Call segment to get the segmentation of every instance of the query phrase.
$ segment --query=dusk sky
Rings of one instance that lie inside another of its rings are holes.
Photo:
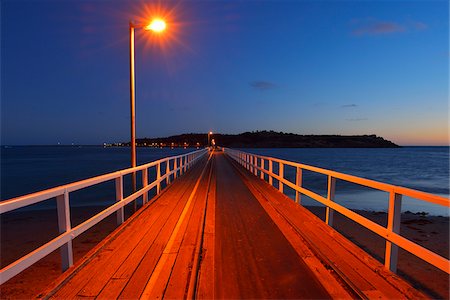
[[[137,137],[157,137],[194,132],[238,133],[256,130],[272,130],[302,134],[376,134],[401,145],[449,145],[449,6],[448,1],[182,1],[175,2],[131,1],[7,1],[1,1],[1,141],[3,145],[56,144],[101,144],[105,142],[129,141],[129,65],[128,20],[144,21],[160,11],[167,19],[167,31],[158,36],[145,30],[136,30],[136,119]]]

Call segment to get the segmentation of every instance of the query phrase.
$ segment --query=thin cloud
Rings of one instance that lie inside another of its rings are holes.
[[[365,121],[369,119],[365,118],[348,118],[350,119],[346,119],[346,121],[354,122]]]
[[[424,30],[428,29],[428,25],[422,22],[415,22],[411,25],[417,30]]]
[[[359,106],[355,104],[344,104],[346,105],[342,105],[339,107],[344,108],[355,108]]]
[[[397,33],[403,32],[407,29],[405,27],[399,24],[394,22],[380,21],[376,21],[368,24],[365,24],[360,27],[353,30],[352,34],[357,36],[372,35],[381,35]]]
[[[249,83],[249,85],[255,89],[264,91],[267,90],[272,89],[276,87],[276,84],[272,83],[273,82],[263,81],[254,81]]]
[[[367,36],[386,35],[402,33],[410,31],[423,31],[429,28],[426,23],[418,21],[401,23],[392,21],[387,21],[377,20],[373,18],[362,19],[355,19],[350,22],[353,28],[351,33],[355,36]]]

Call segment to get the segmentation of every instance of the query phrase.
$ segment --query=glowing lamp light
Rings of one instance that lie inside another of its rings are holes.
[[[165,30],[166,28],[166,22],[163,20],[158,18],[153,20],[152,21],[149,25],[145,27],[146,30],[150,30],[155,32],[158,33],[159,33]]]

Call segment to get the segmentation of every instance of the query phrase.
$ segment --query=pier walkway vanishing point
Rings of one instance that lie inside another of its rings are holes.
[[[59,221],[61,234],[55,239],[21,259],[1,270],[2,283],[54,250],[61,248],[65,273],[39,297],[65,299],[77,297],[107,299],[202,298],[206,299],[273,298],[283,299],[292,298],[320,299],[337,298],[386,298],[405,299],[428,298],[395,275],[397,245],[448,273],[449,264],[448,260],[402,237],[397,230],[402,195],[412,195],[423,200],[448,207],[448,199],[321,169],[297,164],[296,183],[292,184],[283,177],[285,161],[258,156],[225,148],[225,152],[201,150],[185,155],[163,159],[159,161],[46,191],[6,201],[0,205],[1,213],[57,196]],[[390,190],[389,222],[387,228],[374,223],[339,205],[332,203],[336,178]],[[116,180],[117,203],[73,229],[70,225],[69,192],[106,180]],[[386,239],[386,262],[384,266],[341,235],[332,228],[333,211],[337,211],[363,225]],[[72,264],[71,243],[72,239],[112,213],[116,213],[120,226],[81,260]],[[323,198],[301,187],[301,172],[303,168],[312,168],[319,172],[328,172],[328,198]],[[301,193],[324,203],[328,207],[326,223],[301,206]],[[137,171],[142,172],[142,188],[128,197],[123,198],[123,176]],[[143,197],[144,206],[127,220],[123,220],[123,207],[138,197]],[[283,184],[297,190],[295,202],[283,194]],[[156,181],[148,184],[148,170],[152,167],[156,168]],[[147,193],[152,188],[157,189],[157,195],[149,201]],[[164,181],[171,184],[164,189],[159,185]],[[278,176],[272,171],[277,163]],[[278,184],[277,190],[273,185],[276,180]]]

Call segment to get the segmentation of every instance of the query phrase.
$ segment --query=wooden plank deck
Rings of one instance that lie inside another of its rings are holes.
[[[146,299],[163,298],[173,299],[190,298],[212,299],[265,298],[388,298],[426,298],[397,276],[385,270],[383,266],[305,209],[298,205],[263,181],[252,175],[220,152],[215,152],[209,158],[201,161],[122,225],[83,259],[63,274],[41,297],[46,298]]]

